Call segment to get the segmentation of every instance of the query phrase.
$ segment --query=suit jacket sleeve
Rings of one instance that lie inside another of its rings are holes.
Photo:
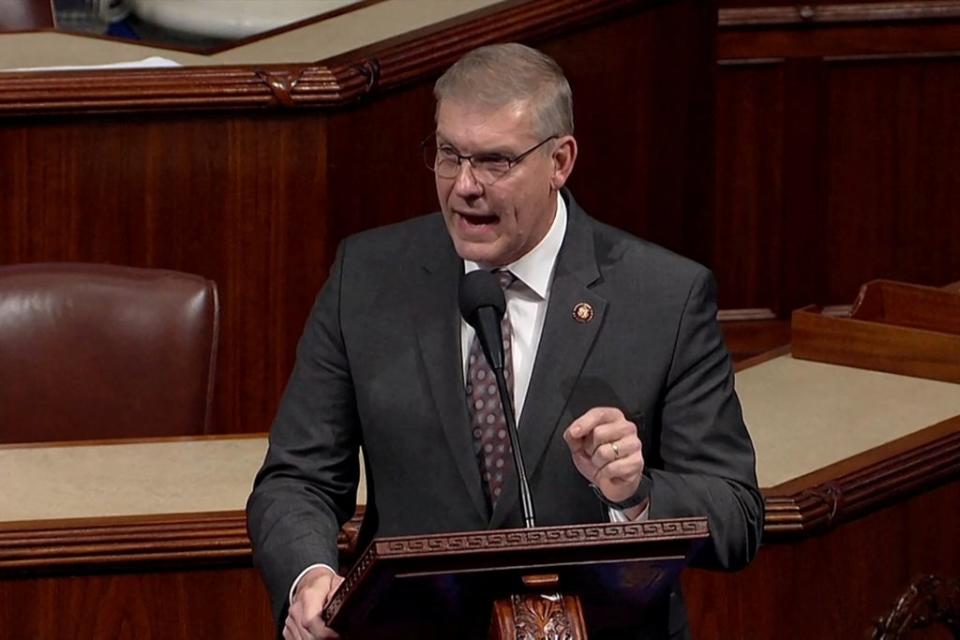
[[[346,249],[342,244],[327,281],[317,298],[298,346],[296,363],[270,434],[269,449],[247,504],[248,528],[253,547],[255,563],[261,571],[270,593],[274,611],[281,621],[285,615],[289,590],[295,578],[307,566],[316,563],[338,566],[337,536],[343,523],[353,515],[359,474],[358,451],[360,439],[353,384],[341,333],[340,295]]]
[[[695,565],[734,570],[746,565],[757,552],[763,525],[763,501],[757,486],[754,449],[743,421],[740,405],[734,390],[734,379],[731,365],[716,318],[717,309],[714,279],[708,270],[701,269],[693,280],[682,314],[666,384],[661,416],[660,453],[661,465],[648,471],[651,487],[650,518],[660,518],[707,515],[712,541],[694,561]]]

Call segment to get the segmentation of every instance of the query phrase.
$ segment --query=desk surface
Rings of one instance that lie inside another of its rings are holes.
[[[102,516],[144,515],[242,510],[250,491],[254,475],[262,462],[266,449],[266,437],[260,436],[196,438],[81,445],[11,447],[0,449],[0,485],[8,489],[0,493],[0,521],[37,520]]]
[[[253,435],[111,443],[0,447],[0,522],[96,517],[241,511],[266,450],[266,436]],[[960,385],[811,362],[781,356],[737,373],[737,388],[758,454],[758,474],[761,486],[769,488],[902,437],[960,413]],[[365,503],[365,488],[362,484],[357,501]]]
[[[757,450],[759,485],[765,488],[772,487],[890,442],[960,414],[960,385],[951,383],[795,359],[787,355],[741,370],[736,376],[736,387],[743,406],[745,419]]]

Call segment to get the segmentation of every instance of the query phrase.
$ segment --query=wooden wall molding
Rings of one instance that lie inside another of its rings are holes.
[[[251,552],[243,512],[202,516],[171,516],[135,519],[108,519],[54,523],[26,523],[22,525],[4,525],[0,532],[0,575],[16,572],[31,572],[82,568],[89,569],[112,567],[119,565],[144,565],[187,561],[201,565],[205,562],[241,561],[249,565]]]
[[[233,109],[331,108],[341,106],[443,69],[468,50],[496,41],[537,39],[636,10],[650,4],[653,0],[523,0],[496,6],[340,56],[320,64],[202,67],[154,70],[0,73],[0,116],[76,113]]]
[[[0,524],[0,576],[46,574],[80,570],[90,572],[119,568],[132,569],[188,564],[192,567],[219,566],[225,563],[241,567],[252,567],[252,551],[246,528],[246,517],[243,511],[217,513],[161,515],[157,516],[96,518],[68,521],[44,521]],[[342,553],[355,553],[356,541],[364,510],[361,506],[357,514],[339,533],[338,544]]]
[[[928,490],[960,478],[960,415],[922,431],[807,476],[764,491],[766,508],[764,538],[768,542],[822,534],[846,522],[913,493]]]
[[[792,6],[749,7],[720,9],[718,23],[720,28],[753,26],[831,24],[877,22],[930,21],[960,18],[960,1],[951,0],[935,2],[884,2],[860,4],[822,4],[806,3]]]

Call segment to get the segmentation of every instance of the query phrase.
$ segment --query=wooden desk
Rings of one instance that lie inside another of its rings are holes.
[[[81,638],[270,638],[273,630],[266,593],[252,565],[242,510],[255,473],[266,450],[264,435],[240,437],[206,437],[38,446],[22,445],[0,447],[0,545],[0,636],[7,638],[50,638],[63,636]]]
[[[252,564],[243,508],[267,447],[266,434],[0,446],[0,547],[0,638],[60,638],[66,624],[69,637],[150,639],[199,638],[272,638],[274,629],[267,594]],[[346,550],[356,529],[348,528],[340,540]],[[357,499],[365,502],[366,488],[362,482]]]
[[[922,575],[960,576],[960,408],[960,385],[791,359],[783,350],[743,364],[736,383],[758,454],[758,472],[766,503],[764,545],[755,561],[745,571],[731,575],[690,570],[684,575],[684,583],[694,637],[702,640],[736,638],[864,638],[875,621],[888,612],[913,579]]]
[[[686,578],[691,621],[697,638],[862,637],[871,619],[884,614],[915,573],[960,574],[960,509],[960,385],[798,361],[777,353],[745,364],[736,382],[758,453],[758,473],[766,498],[766,547],[747,571],[733,575],[689,571]],[[0,494],[0,632],[13,638],[55,637],[66,623],[83,638],[270,638],[273,628],[266,594],[252,565],[242,509],[266,447],[264,435],[188,438],[0,448],[0,483],[9,490]],[[342,549],[348,550],[356,531],[354,522],[341,537]]]

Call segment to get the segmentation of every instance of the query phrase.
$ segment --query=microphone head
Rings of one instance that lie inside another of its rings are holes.
[[[505,312],[506,306],[505,297],[497,278],[488,271],[480,269],[465,274],[461,277],[459,289],[459,305],[462,316],[472,327],[477,328],[477,311],[482,308],[489,307],[495,311],[497,322],[501,320]]]

